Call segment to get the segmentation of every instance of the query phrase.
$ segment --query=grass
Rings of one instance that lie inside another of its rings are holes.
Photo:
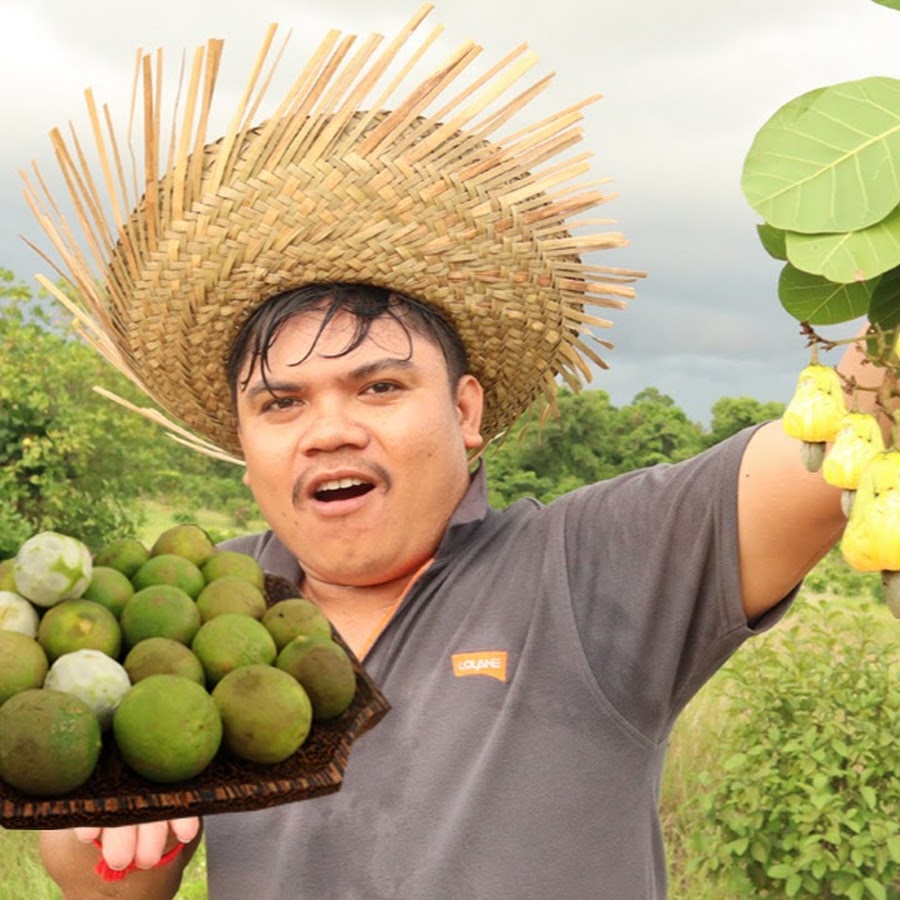
[[[0,830],[0,900],[61,900],[61,891],[44,871],[39,857],[37,832]],[[186,869],[181,888],[174,900],[206,900],[207,895],[205,876],[206,866],[205,854],[202,844]]]
[[[190,511],[190,520],[210,532],[215,539],[236,536],[243,533],[265,530],[266,526],[262,520],[251,520],[239,528],[231,515],[222,511],[202,509]],[[186,520],[186,514],[173,507],[162,502],[148,500],[143,503],[144,520],[137,537],[149,547],[164,530]]]

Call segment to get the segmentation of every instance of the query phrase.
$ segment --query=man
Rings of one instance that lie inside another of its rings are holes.
[[[342,789],[329,797],[252,812],[210,816],[204,822],[211,898],[373,898],[590,897],[642,900],[665,897],[664,857],[656,808],[667,736],[685,702],[744,639],[774,623],[802,577],[835,542],[844,524],[838,492],[801,467],[799,448],[776,422],[748,431],[679,466],[661,466],[577,491],[546,507],[524,500],[501,512],[487,508],[484,466],[472,462],[478,451],[564,376],[583,369],[585,305],[628,293],[621,273],[581,266],[572,253],[605,241],[569,237],[564,214],[587,201],[548,194],[551,182],[532,172],[549,148],[535,135],[515,145],[525,162],[465,134],[461,118],[444,131],[411,102],[395,119],[336,108],[319,117],[308,109],[204,149],[201,175],[162,178],[158,207],[152,189],[118,233],[100,295],[82,257],[68,255],[100,349],[142,381],[168,411],[213,443],[243,458],[247,483],[273,531],[229,545],[255,554],[266,569],[292,579],[324,610],[393,704],[385,720],[355,743]],[[198,819],[42,834],[44,861],[66,897],[172,897],[200,832]],[[98,880],[96,841],[111,868],[139,867],[118,882]],[[350,182],[349,202],[326,208],[333,190]],[[847,375],[866,374],[853,351],[843,363]],[[273,145],[293,148],[289,166],[269,155]],[[189,848],[159,867],[161,856],[182,841]],[[194,156],[168,170],[190,174]],[[436,163],[415,168],[431,152]]]

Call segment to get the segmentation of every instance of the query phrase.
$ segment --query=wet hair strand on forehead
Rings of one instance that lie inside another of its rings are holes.
[[[408,340],[410,356],[412,351],[412,333],[430,340],[440,348],[447,364],[449,386],[454,390],[459,379],[468,369],[468,361],[465,347],[454,329],[439,311],[425,303],[387,289],[369,285],[336,282],[313,284],[278,294],[258,306],[245,321],[232,345],[226,361],[226,375],[235,405],[238,392],[245,388],[252,372],[258,367],[265,384],[269,368],[268,355],[284,325],[297,316],[316,311],[324,314],[317,331],[305,355],[291,364],[298,365],[305,361],[315,349],[323,333],[339,313],[347,313],[353,318],[354,328],[344,347],[330,356],[344,356],[360,346],[368,336],[373,323],[380,319],[391,319],[400,326]],[[246,367],[248,374],[241,380],[241,373]]]

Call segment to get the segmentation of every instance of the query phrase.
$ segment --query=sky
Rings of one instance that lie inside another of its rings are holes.
[[[555,80],[534,110],[562,108],[597,92],[604,98],[587,108],[582,149],[592,152],[592,171],[618,196],[600,209],[629,240],[627,247],[598,254],[589,261],[646,272],[628,309],[607,314],[615,326],[602,334],[616,345],[604,355],[611,368],[597,373],[590,386],[607,390],[616,406],[628,404],[639,390],[652,385],[667,394],[695,421],[708,425],[711,405],[722,396],[787,402],[808,356],[796,324],[781,308],[776,293],[780,265],[765,254],[756,235],[757,218],[739,188],[744,159],[758,129],[781,105],[807,90],[874,75],[900,77],[900,13],[865,0],[545,0],[438,0],[428,22],[445,26],[440,45],[448,52],[470,37],[485,48],[484,59],[493,62],[524,41],[539,55],[538,76],[555,72]],[[419,7],[420,0],[257,1],[225,4],[220,0],[0,0],[0,34],[2,38],[0,116],[6,127],[0,150],[0,265],[33,287],[35,273],[52,274],[21,236],[47,246],[22,196],[19,172],[36,159],[44,173],[54,172],[48,131],[75,119],[80,134],[87,135],[83,90],[88,87],[112,106],[125,127],[135,50],[163,48],[172,61],[214,36],[225,39],[221,93],[240,90],[269,22],[293,30],[288,53],[300,62],[330,27],[365,36],[374,31],[391,36]]]

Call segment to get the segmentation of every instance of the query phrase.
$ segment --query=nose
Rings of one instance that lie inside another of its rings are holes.
[[[333,452],[346,448],[361,449],[365,447],[369,440],[368,430],[361,421],[352,414],[345,403],[335,400],[323,400],[309,408],[304,417],[305,426],[298,440],[298,449],[305,455]]]

